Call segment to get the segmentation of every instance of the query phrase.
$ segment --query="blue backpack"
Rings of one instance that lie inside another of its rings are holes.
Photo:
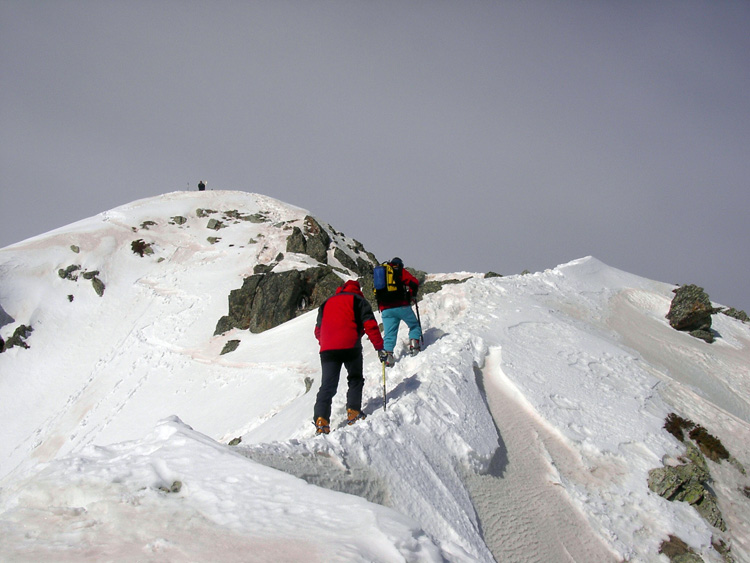
[[[407,298],[405,288],[402,279],[402,271],[400,267],[385,262],[373,269],[374,290],[376,299],[379,304],[385,304],[403,300]]]

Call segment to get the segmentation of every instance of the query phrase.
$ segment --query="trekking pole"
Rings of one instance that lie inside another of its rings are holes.
[[[384,409],[385,412],[387,404],[386,385],[386,372],[385,368],[386,366],[385,361],[381,362],[382,366],[383,389]]]
[[[424,337],[422,329],[421,321],[420,316],[418,304],[416,297],[414,297],[414,303],[416,310],[416,314],[420,330],[420,334],[421,348],[424,349]]]

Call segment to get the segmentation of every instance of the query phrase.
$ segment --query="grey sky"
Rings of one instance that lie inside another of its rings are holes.
[[[382,260],[399,254],[408,264],[432,272],[493,270],[503,274],[540,270],[590,254],[613,266],[664,282],[702,284],[713,300],[750,311],[750,223],[750,2],[681,2],[299,1],[52,1],[0,0],[0,163],[3,181],[0,208],[0,248],[142,197],[191,188],[204,178],[211,188],[260,192],[306,209],[362,243]]]

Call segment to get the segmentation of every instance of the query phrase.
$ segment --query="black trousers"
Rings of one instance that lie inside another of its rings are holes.
[[[362,347],[350,349],[325,351],[320,353],[322,372],[321,384],[318,392],[314,409],[314,419],[322,417],[330,421],[331,407],[332,400],[337,391],[342,364],[346,369],[348,387],[346,407],[360,411],[364,384],[363,371],[363,362]]]

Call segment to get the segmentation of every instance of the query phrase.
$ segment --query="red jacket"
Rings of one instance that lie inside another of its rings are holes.
[[[359,283],[353,279],[337,289],[336,294],[327,299],[319,308],[315,331],[315,336],[320,344],[320,351],[349,349],[361,347],[361,337],[366,333],[375,349],[380,351],[383,347],[383,340],[371,307],[363,296]]]
[[[385,303],[378,303],[378,307],[380,311],[387,309],[411,305],[412,298],[415,297],[419,288],[419,280],[411,274],[407,269],[402,267],[401,270],[401,279],[405,290],[408,296],[403,299]]]

